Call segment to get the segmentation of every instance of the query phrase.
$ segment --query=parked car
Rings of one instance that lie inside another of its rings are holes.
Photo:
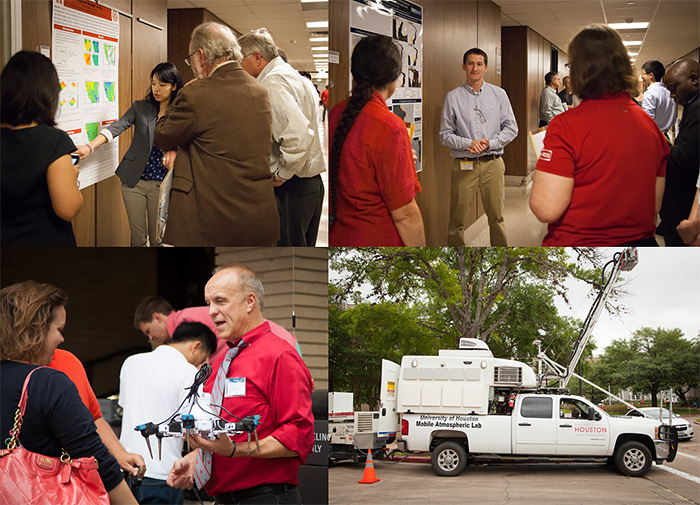
[[[672,424],[676,429],[678,434],[678,440],[688,440],[692,439],[694,432],[691,423],[674,413]],[[657,407],[645,407],[634,410],[630,410],[624,415],[629,416],[644,417],[641,412],[654,419],[659,419],[659,415],[660,409]],[[667,423],[669,418],[669,412],[667,408],[661,409],[662,415],[662,421]]]

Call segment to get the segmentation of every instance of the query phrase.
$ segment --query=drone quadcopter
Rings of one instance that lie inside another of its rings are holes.
[[[192,433],[213,441],[223,434],[229,436],[242,433],[247,433],[249,443],[251,439],[251,433],[255,437],[256,447],[260,450],[257,428],[261,421],[260,415],[254,415],[240,418],[232,414],[221,405],[211,405],[221,408],[238,421],[230,422],[211,410],[205,409],[200,405],[198,389],[200,385],[204,384],[212,372],[211,366],[205,363],[198,372],[188,394],[177,409],[175,413],[160,423],[149,422],[136,426],[134,430],[139,431],[145,439],[151,458],[153,457],[149,436],[155,435],[158,441],[158,455],[160,460],[162,453],[162,439],[168,437],[185,438],[189,449],[189,438]],[[198,408],[193,415],[192,411],[196,404]]]

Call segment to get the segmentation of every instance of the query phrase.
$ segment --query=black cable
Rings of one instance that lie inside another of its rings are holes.
[[[243,419],[231,413],[222,405],[214,405],[212,404],[213,407],[218,407],[222,409],[232,417],[240,421],[243,421]]]
[[[208,363],[204,363],[197,372],[193,384],[188,388],[189,392],[175,411],[176,412],[163,421],[155,425],[157,426],[169,422],[176,416],[184,404],[191,398],[198,398],[198,392],[199,386],[205,383],[207,379],[211,376],[212,368]],[[191,413],[192,406],[191,405],[190,411]]]

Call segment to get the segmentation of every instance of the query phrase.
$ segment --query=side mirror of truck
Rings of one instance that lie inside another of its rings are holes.
[[[593,420],[597,421],[601,419],[601,415],[592,408],[588,408],[588,420]]]

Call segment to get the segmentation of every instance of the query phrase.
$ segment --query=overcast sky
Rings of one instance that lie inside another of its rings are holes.
[[[638,248],[639,264],[630,272],[622,272],[622,279],[629,294],[620,301],[631,311],[619,317],[612,316],[605,311],[601,315],[593,331],[593,338],[597,346],[596,355],[600,355],[613,339],[629,338],[634,331],[644,326],[670,328],[679,328],[688,339],[697,336],[700,329],[700,250],[696,248]],[[582,283],[572,284],[569,294],[571,309],[562,301],[557,302],[561,315],[568,315],[584,320],[593,301],[588,295],[590,289]],[[614,253],[624,248],[599,248],[605,259],[612,259]]]
[[[629,338],[634,331],[644,326],[681,329],[686,338],[697,336],[700,329],[700,248],[656,248],[638,248],[639,264],[630,272],[622,272],[622,279],[618,282],[623,282],[629,295],[619,300],[630,312],[621,316],[613,316],[603,310],[593,331],[593,338],[597,347],[593,355],[600,355],[613,339]],[[581,282],[571,281],[569,295],[570,307],[562,300],[555,301],[561,315],[573,316],[581,320],[585,318],[593,302],[593,297],[587,296],[591,291],[589,286]],[[605,261],[613,258],[614,253],[625,249],[624,248],[599,248]],[[331,270],[328,275],[331,281],[337,278],[337,274]]]

